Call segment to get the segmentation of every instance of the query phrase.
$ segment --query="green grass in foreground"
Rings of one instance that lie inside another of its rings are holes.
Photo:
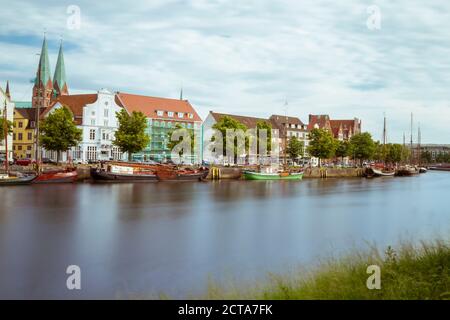
[[[383,254],[373,247],[369,252],[353,254],[344,258],[336,259],[331,259],[321,264],[312,271],[303,270],[290,275],[270,275],[268,281],[243,288],[238,287],[225,289],[215,284],[209,284],[207,295],[196,298],[205,299],[361,299],[450,299],[450,247],[448,242],[442,241],[436,241],[431,243],[422,243],[416,247],[411,244],[403,244],[395,249],[389,247]],[[369,290],[365,284],[370,274],[366,273],[369,265],[378,265],[381,269],[381,289]]]

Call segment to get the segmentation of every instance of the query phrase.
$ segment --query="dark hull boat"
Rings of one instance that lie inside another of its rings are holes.
[[[37,176],[35,180],[33,180],[33,183],[41,184],[58,183],[72,183],[76,181],[78,176],[77,171],[76,169],[66,169],[68,170],[64,170],[58,171],[59,170],[43,172]]]
[[[209,173],[209,168],[191,169],[178,169],[173,167],[165,166],[160,166],[156,168],[156,173],[158,180],[163,181],[202,181],[206,179]]]
[[[133,173],[117,172],[103,169],[99,168],[91,168],[90,173],[94,181],[105,182],[154,182],[158,181],[156,174],[152,172]]]
[[[27,185],[32,183],[32,181],[37,177],[34,175],[29,175],[25,176],[13,176],[1,177],[0,180],[0,186],[4,186],[21,185]]]
[[[442,171],[450,171],[450,165],[442,165],[440,166],[433,166],[428,168],[429,170]]]

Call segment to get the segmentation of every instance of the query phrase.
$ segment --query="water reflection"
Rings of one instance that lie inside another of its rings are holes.
[[[165,292],[177,296],[183,296],[189,292],[198,293],[205,287],[208,276],[219,280],[232,276],[239,281],[261,276],[268,271],[281,271],[299,263],[310,263],[319,256],[343,251],[351,247],[364,245],[365,241],[373,241],[381,245],[390,244],[411,235],[422,239],[449,232],[450,216],[445,202],[450,184],[449,174],[432,172],[420,177],[397,179],[340,179],[292,181],[218,181],[206,183],[113,184],[109,185],[93,184],[34,186],[0,189],[0,298],[115,298],[117,294]],[[79,292],[69,291],[65,288],[65,268],[70,264],[78,264],[83,270],[83,290]]]

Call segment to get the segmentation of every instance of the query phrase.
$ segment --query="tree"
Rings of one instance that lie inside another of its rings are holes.
[[[386,145],[387,149],[386,162],[394,164],[397,164],[403,161],[405,155],[403,146],[399,144],[390,144]]]
[[[352,155],[353,159],[359,159],[361,164],[365,160],[369,160],[373,158],[375,151],[376,146],[371,136],[368,132],[357,134],[351,137],[350,142],[350,155]]]
[[[216,123],[212,127],[213,129],[217,130],[222,134],[223,140],[223,154],[225,157],[227,148],[226,143],[227,130],[242,130],[243,132],[247,132],[247,127],[240,122],[228,116],[224,116]],[[237,163],[238,149],[237,142],[235,138],[233,148],[233,152],[234,162]],[[245,139],[245,148],[248,144],[248,139]],[[211,139],[214,140],[214,137]]]
[[[327,159],[332,158],[335,154],[337,147],[337,141],[328,130],[315,128],[309,133],[309,137],[310,141],[308,148],[308,152],[310,155],[319,159],[319,167],[321,164],[321,159]]]
[[[428,164],[432,162],[432,155],[430,151],[423,151],[421,154],[421,161]]]
[[[146,117],[142,112],[138,112],[134,111],[130,114],[124,109],[120,110],[122,111],[116,113],[119,125],[118,129],[115,134],[115,139],[113,142],[114,145],[120,148],[122,152],[128,152],[128,160],[131,161],[133,153],[141,152],[150,142],[150,137],[144,132],[147,127],[147,121]]]
[[[299,140],[296,136],[292,136],[289,140],[286,151],[289,156],[293,161],[300,157],[304,155],[304,142]]]
[[[190,142],[191,154],[193,154],[195,146],[195,141],[194,130],[185,128],[181,125],[177,124],[174,129],[170,130],[168,133],[168,146],[167,144],[168,149],[172,151],[174,147],[183,141],[183,140],[182,136],[178,141],[172,141],[172,136],[175,130],[186,130],[190,137]],[[181,151],[180,150],[179,155],[181,157],[183,156],[183,152]]]
[[[335,157],[340,157],[342,162],[343,162],[343,158],[347,157],[349,154],[349,142],[347,141],[338,141],[338,142],[335,155],[337,156]]]
[[[76,127],[72,114],[65,106],[61,108],[57,109],[51,113],[44,119],[40,125],[40,132],[39,141],[41,146],[48,150],[57,152],[57,163],[59,163],[61,152],[66,151],[72,147],[76,146],[82,141],[82,130]]]
[[[5,126],[5,120],[4,118],[0,118],[0,141],[3,141],[5,138],[5,131],[9,134],[13,132],[13,124],[11,121],[7,120],[6,121],[6,129]]]

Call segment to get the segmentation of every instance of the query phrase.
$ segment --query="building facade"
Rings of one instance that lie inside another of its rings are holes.
[[[93,161],[122,160],[126,159],[126,155],[121,152],[119,148],[113,145],[114,137],[118,127],[118,123],[116,115],[123,108],[116,103],[116,95],[105,89],[101,89],[95,94],[65,95],[61,96],[56,100],[52,104],[43,114],[44,118],[58,108],[65,107],[71,111],[75,123],[82,131],[82,140],[80,144],[62,155],[62,161],[86,162]],[[43,150],[43,156],[56,160],[56,152]]]
[[[310,113],[309,118],[308,130],[310,131],[316,128],[324,129],[332,133],[335,138],[341,141],[346,141],[350,140],[353,135],[361,133],[361,120],[356,118],[349,120],[334,120],[330,119],[329,115],[311,115]]]
[[[117,92],[116,99],[118,104],[126,109],[130,113],[134,111],[141,112],[147,117],[147,127],[146,132],[150,138],[150,144],[141,152],[132,155],[132,160],[145,161],[151,160],[158,161],[170,160],[171,151],[168,146],[169,140],[169,133],[178,125],[184,128],[194,130],[196,136],[201,137],[201,119],[188,100],[163,98],[146,96]],[[190,161],[193,163],[199,163],[200,159],[193,153]]]
[[[33,159],[35,158],[35,148],[36,142],[35,138],[36,130],[36,114],[37,108],[16,108],[14,112],[14,127],[13,129],[14,157],[18,159],[28,158]]]
[[[14,119],[14,104],[11,100],[9,89],[9,83],[7,83],[5,92],[0,86],[0,117],[3,119],[5,116],[5,106],[6,108],[6,119],[12,123]],[[0,154],[2,157],[6,156],[6,143],[7,141],[8,155],[9,159],[13,159],[13,133],[9,133],[7,136],[6,142],[4,138],[0,143]],[[4,130],[1,127],[0,130]]]

